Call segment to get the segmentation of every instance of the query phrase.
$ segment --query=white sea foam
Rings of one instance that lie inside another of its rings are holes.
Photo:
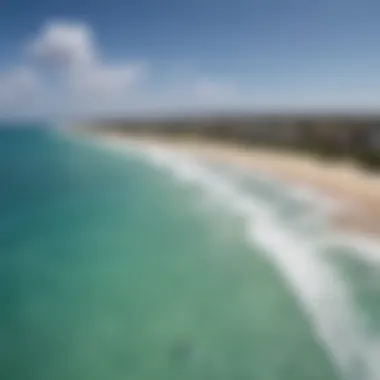
[[[339,248],[347,248],[347,254],[351,255],[355,255],[357,259],[364,260],[369,264],[380,265],[380,242],[371,237],[363,235],[358,234],[338,233],[336,232],[329,237],[328,241],[328,245],[333,248],[335,247]]]
[[[129,152],[149,162],[173,175],[179,182],[187,185],[191,183],[202,189],[205,195],[202,201],[209,199],[231,212],[245,219],[247,239],[255,246],[260,245],[286,280],[303,307],[305,314],[311,322],[316,335],[345,379],[380,380],[380,339],[371,331],[364,315],[353,299],[351,287],[327,258],[324,253],[327,248],[349,248],[346,253],[376,265],[380,263],[380,243],[362,236],[350,236],[325,230],[317,232],[314,228],[326,220],[325,216],[344,206],[327,199],[313,191],[277,181],[273,176],[256,174],[256,179],[281,189],[281,193],[312,205],[311,212],[302,214],[291,223],[284,223],[272,205],[254,196],[240,185],[236,173],[242,174],[241,170],[232,171],[216,170],[188,155],[176,153],[163,149],[130,144],[128,148]],[[305,234],[305,226],[309,223],[306,229],[311,233]]]
[[[346,379],[380,380],[380,340],[370,333],[360,310],[353,300],[350,287],[330,263],[326,259],[322,252],[327,242],[338,244],[340,236],[336,234],[335,241],[330,235],[324,239],[318,233],[314,236],[304,235],[302,230],[284,224],[270,205],[255,197],[240,187],[235,178],[229,177],[226,173],[221,174],[185,155],[176,154],[160,149],[148,149],[143,153],[155,165],[166,169],[181,183],[193,183],[200,187],[205,193],[210,194],[215,202],[220,202],[228,211],[245,218],[247,237],[252,244],[261,246],[285,278],[304,308],[305,313],[312,323],[316,334]],[[299,197],[301,201],[321,202],[319,195],[304,189],[292,194]],[[364,257],[380,262],[374,253],[377,247],[371,246],[371,250],[367,251],[369,243],[367,241]],[[324,210],[331,210],[331,205]],[[266,176],[265,181],[271,181]],[[308,215],[303,215],[307,221]],[[345,238],[345,244],[350,243]],[[359,244],[357,239],[354,244]]]

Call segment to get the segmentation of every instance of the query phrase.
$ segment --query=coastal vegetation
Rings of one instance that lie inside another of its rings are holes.
[[[295,151],[307,152],[328,160],[351,160],[363,166],[373,169],[380,169],[380,116],[299,116],[284,115],[268,116],[240,116],[174,118],[101,120],[87,124],[91,131],[123,133],[142,135],[158,135],[173,138],[194,138],[237,143],[247,146],[278,148]]]

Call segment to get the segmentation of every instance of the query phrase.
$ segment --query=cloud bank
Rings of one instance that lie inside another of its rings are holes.
[[[224,104],[235,95],[231,86],[194,73],[192,77],[177,78],[177,82],[162,83],[157,89],[150,81],[152,74],[148,68],[147,62],[113,62],[104,57],[96,43],[95,33],[89,25],[79,22],[49,21],[39,31],[26,45],[25,61],[20,66],[11,68],[0,74],[0,115],[17,116],[22,108],[22,115],[43,116],[101,116],[124,115],[135,112],[142,113],[146,112],[171,111],[188,108],[205,108]]]
[[[87,25],[78,23],[50,22],[44,26],[40,32],[30,44],[30,53],[43,62],[47,63],[56,67],[70,67],[91,65],[96,59],[93,31]]]
[[[97,42],[96,34],[90,25],[83,22],[55,20],[46,22],[33,36],[25,36],[25,43],[18,49],[25,54],[13,66],[0,69],[0,117],[28,117],[51,118],[101,117],[171,113],[183,113],[250,110],[261,112],[277,112],[356,110],[361,112],[378,110],[379,93],[375,85],[368,86],[347,75],[341,81],[341,85],[327,72],[322,75],[323,68],[318,73],[323,80],[316,81],[314,76],[295,73],[289,76],[280,69],[280,75],[273,70],[273,77],[263,78],[261,72],[253,67],[249,72],[239,70],[239,57],[235,57],[235,77],[226,77],[202,70],[197,70],[191,62],[167,61],[162,57],[159,63],[145,59],[115,60],[105,55]],[[127,56],[128,50],[127,46],[125,52],[117,51]],[[283,67],[280,60],[276,69]]]

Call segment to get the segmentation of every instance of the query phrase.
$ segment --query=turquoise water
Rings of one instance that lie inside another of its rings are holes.
[[[136,154],[130,154],[34,129],[0,131],[0,378],[15,380],[51,380],[192,379],[217,380],[276,379],[286,380],[356,378],[374,379],[369,356],[360,356],[363,345],[357,349],[357,338],[363,338],[362,330],[353,332],[349,324],[339,332],[353,334],[351,351],[347,350],[346,336],[336,337],[330,331],[323,333],[326,322],[331,316],[333,327],[348,322],[339,320],[340,314],[319,313],[325,304],[318,303],[314,290],[297,292],[301,275],[284,270],[280,260],[269,253],[270,247],[260,239],[248,238],[246,218],[231,211],[224,202],[219,203],[194,181],[180,180],[171,173]],[[363,284],[365,268],[337,253],[328,260],[331,266],[339,266],[345,281],[361,284],[351,296],[369,312],[375,327],[379,325],[378,291]],[[326,280],[331,287],[332,301],[340,305],[343,293]],[[296,264],[290,250],[288,263],[302,271],[306,264],[300,261]],[[353,365],[339,362],[340,357],[358,360]],[[286,256],[288,247],[283,245],[282,257]],[[315,264],[312,273],[323,270]],[[309,275],[311,283],[318,280]]]

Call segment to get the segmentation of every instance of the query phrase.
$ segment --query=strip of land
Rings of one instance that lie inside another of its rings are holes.
[[[139,144],[143,147],[154,146],[169,148],[173,151],[190,153],[214,161],[236,165],[259,172],[270,174],[287,182],[308,187],[341,203],[344,207],[339,212],[332,216],[332,221],[336,227],[348,231],[359,232],[371,236],[380,237],[380,175],[366,170],[347,160],[337,161],[325,160],[310,154],[285,150],[243,146],[233,143],[213,142],[209,140],[182,138],[171,138],[167,136],[153,135],[137,136],[124,133],[104,133],[101,138],[115,145],[122,146],[131,141],[135,144]]]

